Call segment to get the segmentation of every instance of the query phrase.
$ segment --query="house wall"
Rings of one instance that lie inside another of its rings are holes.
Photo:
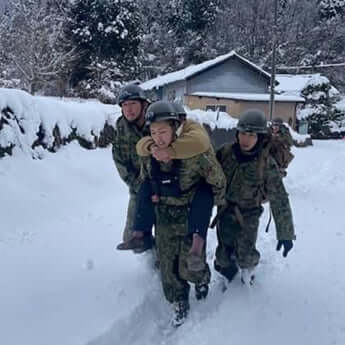
[[[285,102],[275,101],[273,117],[277,116],[283,119],[283,121],[289,124],[294,128],[296,124],[296,102]],[[269,118],[269,102],[259,102],[245,101],[241,101],[239,105],[239,114],[240,114],[247,110],[252,108],[261,109],[265,113],[267,118]]]
[[[184,97],[184,104],[191,109],[199,109],[206,110],[207,105],[227,105],[227,113],[234,117],[239,117],[241,113],[242,113],[248,109],[254,108],[262,110],[266,115],[267,118],[269,118],[269,102],[261,101],[263,102],[255,101],[233,100],[218,98],[199,96],[193,96],[189,95]],[[275,101],[275,114],[283,119],[283,121],[289,123],[294,129],[296,124],[296,102],[279,102]]]
[[[227,108],[227,113],[234,117],[238,117],[240,113],[240,105],[238,101],[220,98],[207,97],[201,96],[192,96],[188,95],[190,96],[185,96],[184,103],[185,105],[191,109],[199,109],[206,110],[206,106],[209,105],[225,105]]]
[[[164,86],[160,89],[161,93],[159,98],[162,100],[168,101],[172,101],[180,99],[183,101],[184,97],[186,93],[186,81],[182,80],[184,81],[178,81]]]
[[[234,57],[196,75],[187,80],[187,95],[197,91],[220,92],[231,92],[262,93],[266,93],[270,82],[268,78],[253,70],[249,65],[244,63],[235,57]]]

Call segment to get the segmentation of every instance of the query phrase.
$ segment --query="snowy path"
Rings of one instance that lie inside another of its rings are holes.
[[[268,214],[262,219],[259,247],[263,260],[258,268],[256,286],[246,289],[237,278],[224,294],[214,273],[209,299],[200,303],[191,295],[191,314],[187,323],[173,333],[168,332],[166,325],[169,319],[170,308],[163,300],[157,272],[152,270],[149,254],[140,256],[114,251],[114,246],[120,239],[125,218],[127,191],[114,170],[110,150],[85,151],[73,144],[56,154],[49,154],[40,162],[21,157],[0,159],[0,203],[1,217],[0,240],[0,344],[9,345],[186,345],[220,344],[249,345],[329,345],[345,343],[345,290],[344,259],[345,225],[344,206],[345,184],[345,141],[317,142],[313,147],[295,150],[296,157],[291,166],[286,184],[292,200],[297,236],[296,246],[286,260],[275,251],[274,225],[268,234],[263,233]],[[209,242],[209,256],[211,261],[216,243],[215,234],[211,230]]]

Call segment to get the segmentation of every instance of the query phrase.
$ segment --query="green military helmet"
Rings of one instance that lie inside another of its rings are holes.
[[[117,102],[119,106],[122,106],[122,103],[128,100],[134,100],[145,101],[149,103],[150,103],[149,99],[146,96],[143,89],[137,85],[133,84],[129,84],[122,88],[119,93],[118,97]]]
[[[255,109],[250,109],[241,114],[241,115],[237,125],[237,130],[241,132],[266,133],[267,133],[267,121],[265,115],[261,110]]]
[[[187,114],[184,108],[181,104],[177,102],[173,102],[172,104],[175,110],[180,117],[181,119],[185,119],[187,116]]]
[[[172,103],[164,101],[156,101],[149,106],[145,114],[145,122],[148,126],[155,122],[163,121],[168,120],[173,120],[179,122],[177,123],[181,123],[181,121],[180,117]]]
[[[275,117],[272,121],[272,125],[275,126],[279,126],[283,125],[283,119],[279,117]]]

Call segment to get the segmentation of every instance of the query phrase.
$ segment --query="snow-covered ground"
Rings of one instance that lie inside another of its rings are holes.
[[[312,147],[293,149],[296,156],[289,169],[289,174],[285,181],[291,198],[297,235],[294,249],[286,259],[274,250],[276,245],[274,225],[267,234],[263,231],[267,221],[267,212],[263,215],[258,246],[262,254],[262,260],[257,272],[256,284],[251,288],[243,286],[237,278],[224,293],[215,272],[207,301],[197,302],[191,294],[191,314],[187,322],[173,333],[167,329],[170,310],[163,297],[157,272],[152,269],[149,254],[138,255],[114,250],[114,245],[120,241],[126,213],[127,189],[120,179],[113,165],[110,149],[85,150],[74,144],[64,147],[56,154],[47,153],[43,160],[34,160],[18,151],[15,156],[0,160],[0,203],[1,217],[0,242],[0,345],[207,345],[324,345],[345,344],[345,289],[344,260],[345,227],[344,206],[345,184],[345,141],[316,141]],[[214,230],[209,231],[209,260],[212,261],[216,242]]]

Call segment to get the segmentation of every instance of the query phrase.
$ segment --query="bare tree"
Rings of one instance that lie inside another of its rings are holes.
[[[10,64],[7,68],[14,72],[12,73],[22,81],[22,86],[32,94],[39,91],[43,91],[50,87],[52,83],[62,83],[67,77],[69,64],[76,58],[75,49],[68,46],[68,42],[65,40],[63,28],[63,19],[52,5],[48,1],[36,0],[13,0],[11,7],[4,15],[0,28],[0,50],[2,51],[3,59]]]

